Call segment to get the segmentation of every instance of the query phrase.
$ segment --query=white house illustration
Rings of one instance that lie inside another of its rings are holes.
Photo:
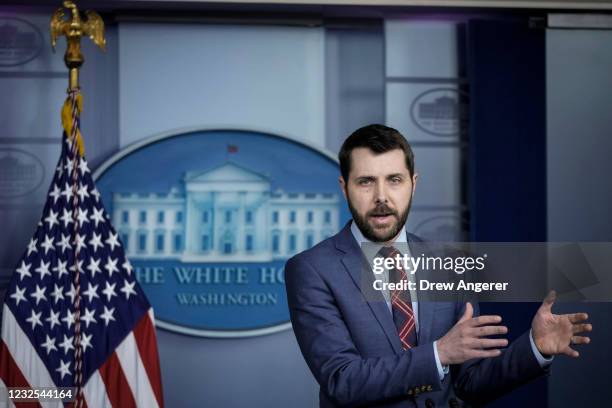
[[[281,190],[271,191],[271,183],[269,178],[233,163],[229,162],[205,172],[187,172],[179,185],[164,193],[113,193],[113,223],[119,232],[129,257],[136,259],[178,259],[183,262],[263,262],[286,258],[305,249],[330,236],[338,230],[339,220],[339,198],[337,194],[321,193],[286,193]]]

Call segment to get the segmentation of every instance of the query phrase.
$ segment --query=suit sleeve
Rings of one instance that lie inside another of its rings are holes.
[[[489,402],[507,393],[520,386],[549,373],[549,367],[541,367],[532,350],[528,330],[505,349],[500,356],[494,358],[470,360],[459,366],[453,367],[455,392],[462,399],[474,405],[481,405]],[[475,315],[479,314],[478,304],[473,302]],[[458,315],[462,316],[464,309],[464,305]]]
[[[290,258],[285,267],[285,276],[291,320],[302,354],[324,393],[338,405],[349,406],[357,406],[387,400],[407,399],[411,394],[413,388],[430,384],[432,392],[441,388],[432,343],[417,346],[399,354],[373,358],[365,358],[360,355],[351,337],[350,330],[347,326],[337,305],[331,289],[313,267],[302,257]]]

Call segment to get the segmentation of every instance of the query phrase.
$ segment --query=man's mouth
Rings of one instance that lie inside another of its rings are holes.
[[[387,224],[391,222],[394,217],[394,213],[382,213],[380,214],[374,214],[370,215],[370,217],[374,222],[374,223],[378,225]]]

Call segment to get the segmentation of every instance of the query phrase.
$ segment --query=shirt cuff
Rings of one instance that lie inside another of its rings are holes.
[[[444,379],[445,375],[449,373],[449,367],[448,365],[442,366],[442,365],[439,358],[437,347],[437,341],[433,341],[433,348],[436,365],[438,373],[441,382]]]
[[[549,358],[545,358],[539,351],[536,346],[533,337],[532,331],[530,328],[529,336],[531,348],[534,355],[537,361],[541,368],[542,368],[546,367],[552,363],[554,356],[550,356]],[[434,347],[434,351],[435,353],[435,349]]]

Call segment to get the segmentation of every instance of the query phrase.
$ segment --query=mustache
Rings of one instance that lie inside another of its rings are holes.
[[[374,209],[370,211],[365,215],[368,216],[372,216],[389,215],[393,215],[397,217],[398,215],[397,211],[394,210],[389,207],[385,204],[383,204],[378,206]]]

